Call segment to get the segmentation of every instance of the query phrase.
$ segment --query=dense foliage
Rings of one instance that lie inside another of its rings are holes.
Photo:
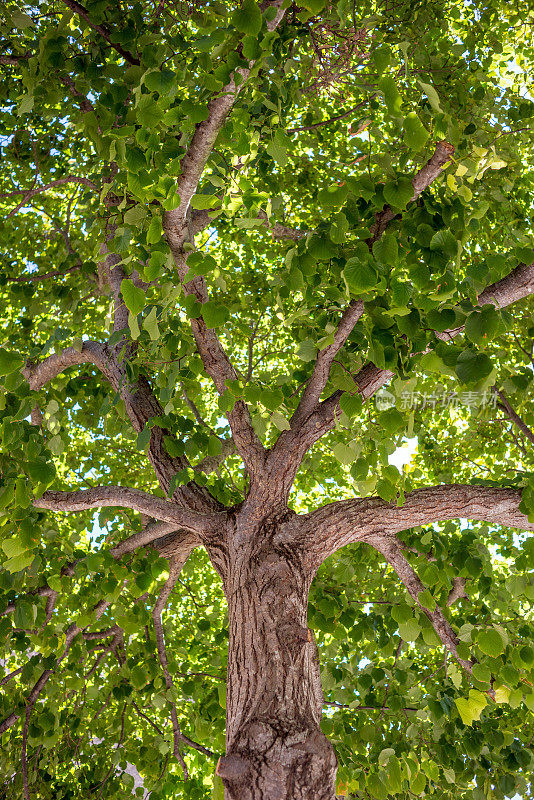
[[[47,511],[38,502],[52,492],[120,484],[166,499],[194,481],[225,507],[237,507],[246,497],[250,479],[226,421],[237,401],[247,402],[255,432],[266,448],[285,434],[319,352],[331,344],[341,315],[351,300],[364,300],[364,309],[332,365],[322,398],[341,397],[333,423],[306,453],[291,489],[290,507],[301,514],[343,498],[376,496],[395,505],[417,487],[448,483],[521,488],[521,513],[534,514],[534,455],[532,279],[516,304],[477,303],[482,290],[534,261],[533,12],[506,2],[305,0],[283,3],[284,17],[272,28],[278,3],[96,0],[83,7],[66,0],[5,1],[0,11],[1,334],[0,572],[1,720],[15,716],[1,739],[0,798],[130,798],[134,781],[153,799],[223,797],[215,766],[224,749],[228,620],[222,583],[203,548],[194,549],[165,603],[163,618],[167,665],[158,657],[153,609],[170,573],[164,542],[114,555],[111,548],[153,522],[130,507]],[[322,728],[334,745],[339,763],[337,792],[355,798],[422,797],[486,799],[533,795],[534,740],[534,540],[514,527],[463,519],[409,528],[400,534],[406,556],[427,589],[418,606],[380,552],[360,542],[338,551],[322,565],[311,589],[308,622],[317,637],[325,702]],[[187,275],[179,275],[165,229],[166,215],[181,209],[177,183],[193,157],[189,144],[232,75],[240,90],[190,193]],[[89,340],[118,349],[125,380],[152,388],[161,410],[136,429],[121,385],[109,386],[105,369],[84,356]],[[237,371],[220,392],[200,355],[190,322],[200,317],[219,338]],[[441,606],[459,639],[458,657],[475,665],[469,675],[445,649],[424,610]],[[181,466],[163,486],[147,456],[154,429],[164,431],[163,448]],[[443,141],[451,157],[413,203],[413,180]],[[368,361],[394,377],[373,397],[360,396],[358,378]],[[202,275],[210,297],[205,303],[181,285]],[[399,469],[398,448],[408,441],[416,452]],[[385,206],[392,211],[379,234],[375,225]],[[42,381],[35,371],[41,363],[51,366]],[[110,263],[122,280],[114,287]]]

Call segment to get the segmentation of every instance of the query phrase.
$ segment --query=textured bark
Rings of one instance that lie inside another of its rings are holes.
[[[316,643],[307,625],[308,592],[312,577],[301,552],[285,540],[284,525],[276,522],[261,522],[251,531],[238,523],[229,545],[229,568],[224,578],[229,610],[229,648],[227,702],[227,749],[216,770],[224,782],[227,800],[334,800],[337,761],[332,747],[319,728],[323,704]]]

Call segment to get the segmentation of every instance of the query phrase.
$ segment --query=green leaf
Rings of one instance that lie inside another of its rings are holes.
[[[140,287],[136,287],[131,279],[123,279],[121,283],[121,292],[126,306],[132,315],[136,316],[144,309],[146,301],[145,292]]]
[[[299,343],[296,352],[297,357],[305,362],[309,362],[315,359],[317,353],[317,349],[315,343],[310,339],[306,339]]]
[[[0,376],[7,375],[20,370],[23,366],[25,360],[23,356],[15,352],[10,352],[0,347]]]
[[[147,677],[144,670],[141,666],[137,665],[138,666],[134,666],[130,673],[130,680],[135,689],[140,689],[147,684]]]
[[[499,632],[494,628],[487,628],[487,629],[480,631],[477,638],[477,644],[482,651],[487,655],[494,657],[501,655],[504,651],[505,646],[502,638]]]
[[[426,143],[430,134],[422,124],[419,118],[415,112],[410,112],[403,121],[404,134],[403,138],[407,146],[416,151],[420,150]]]
[[[26,552],[12,558],[6,560],[2,566],[8,572],[13,574],[22,571],[31,565],[34,559],[34,552]]]
[[[147,163],[145,154],[138,146],[126,146],[126,160],[128,168],[131,172],[138,173],[143,169],[146,169]],[[125,222],[126,220],[126,214],[125,216]]]
[[[436,113],[443,113],[443,110],[440,105],[439,98],[438,94],[434,87],[429,84],[423,82],[419,80],[417,82],[421,89],[426,94],[431,106]]]
[[[455,703],[460,714],[462,721],[467,725],[471,726],[473,722],[479,720],[482,712],[487,704],[485,695],[481,692],[474,689],[470,689],[468,698],[461,698],[455,699]]]
[[[28,550],[27,546],[17,537],[16,537],[2,541],[2,548],[4,552],[8,558],[13,558],[20,555]]]
[[[143,321],[143,326],[149,334],[152,341],[155,341],[159,339],[161,335],[158,325],[157,316],[157,312],[156,307],[153,307],[147,317]]]
[[[391,436],[405,426],[405,420],[403,414],[394,407],[392,407],[381,413],[378,418],[381,425]]]
[[[34,24],[32,18],[27,14],[15,8],[16,9],[12,10],[11,9],[7,12],[8,16],[8,26],[15,27],[20,29],[24,29],[33,25]]]
[[[313,234],[308,243],[308,252],[315,260],[325,261],[330,259],[336,254],[337,250],[334,244],[327,236],[322,236],[317,234]]]
[[[481,345],[488,341],[493,339],[499,327],[500,319],[499,314],[493,305],[488,304],[480,310],[475,310],[470,314],[465,323],[465,332],[467,337],[476,344]]]
[[[36,619],[37,607],[26,600],[21,600],[16,603],[14,615],[14,622],[17,627],[24,629],[29,629],[33,628]]]
[[[443,253],[450,258],[456,257],[458,250],[458,243],[456,239],[450,231],[445,229],[442,229],[434,234],[430,242],[430,249],[434,251],[438,251]]]
[[[145,76],[144,81],[145,86],[151,91],[157,92],[160,94],[166,94],[176,83],[176,73],[172,70],[163,68],[165,69],[150,72]]]
[[[151,220],[147,233],[146,239],[148,244],[156,244],[163,238],[163,234],[162,219],[158,215],[154,215]]]
[[[52,463],[43,461],[33,461],[28,464],[28,473],[33,483],[42,484],[46,486],[50,485],[56,476],[55,466]]]
[[[374,774],[369,775],[366,782],[367,789],[371,796],[377,800],[386,800],[388,794],[388,790],[378,774],[372,773]]]
[[[403,623],[399,624],[399,634],[402,639],[406,641],[415,642],[421,632],[421,628],[418,622],[413,618]]]
[[[204,210],[213,208],[221,204],[216,195],[210,194],[195,194],[191,199],[190,204],[192,208],[199,210]]]
[[[318,198],[320,204],[328,208],[331,207],[340,207],[345,201],[348,194],[348,185],[343,185],[333,184],[319,191]]]
[[[400,113],[402,102],[402,98],[397,88],[395,80],[390,76],[385,76],[379,80],[379,88],[384,97],[389,114],[393,116],[398,116]]]
[[[340,407],[347,415],[350,418],[358,415],[362,408],[362,397],[358,394],[351,394],[344,392],[340,399]]]
[[[414,194],[413,185],[409,179],[400,179],[396,181],[388,182],[383,189],[384,199],[393,207],[403,210],[411,200]]]
[[[271,413],[271,420],[278,430],[282,431],[290,429],[290,424],[286,417],[279,411],[276,410]]]
[[[349,227],[349,223],[344,213],[339,211],[333,218],[329,231],[329,235],[333,243],[340,245],[344,243]]]
[[[258,4],[253,0],[244,0],[240,8],[235,11],[232,17],[232,23],[236,29],[250,36],[257,36],[262,28],[262,15]]]
[[[279,166],[283,167],[287,165],[288,161],[287,153],[292,147],[292,142],[289,136],[280,128],[276,130],[276,131],[272,140],[267,145],[266,149],[269,154]]]
[[[140,99],[136,110],[138,122],[145,130],[152,130],[156,129],[162,120],[164,115],[164,111],[151,94],[143,94]]]
[[[208,328],[215,328],[224,324],[229,319],[229,311],[227,307],[215,301],[208,301],[201,306],[202,316]]]
[[[465,384],[475,383],[487,377],[491,372],[493,368],[492,362],[486,354],[477,352],[471,349],[467,349],[460,354],[457,361],[455,369],[457,375],[461,382]]]
[[[373,254],[379,263],[392,267],[397,265],[398,261],[398,250],[397,241],[394,235],[385,233],[384,235],[373,244]]]
[[[369,263],[364,263],[356,258],[352,258],[347,261],[343,271],[343,275],[347,284],[349,291],[356,295],[362,292],[368,292],[378,285],[378,276],[376,272]]]
[[[418,594],[418,601],[422,607],[430,611],[435,611],[436,603],[430,591],[428,590],[424,590]]]
[[[332,452],[335,458],[342,464],[348,465],[354,462],[356,455],[354,450],[350,447],[342,442],[339,442],[332,446]]]
[[[220,777],[214,774],[213,779],[213,787],[211,796],[211,800],[224,800],[224,785]]]
[[[197,124],[207,119],[209,115],[209,111],[207,103],[203,103],[190,99],[184,99],[181,104],[181,111],[185,118],[196,125]]]

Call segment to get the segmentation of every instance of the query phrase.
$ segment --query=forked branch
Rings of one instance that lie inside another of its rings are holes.
[[[478,305],[492,304],[497,308],[504,308],[534,293],[534,262],[529,265],[520,265],[499,281],[487,287],[478,297]],[[340,413],[339,401],[343,392],[336,391],[319,405],[300,429],[298,444],[303,454],[318,440],[333,428]],[[394,372],[376,367],[372,362],[368,362],[354,377],[355,386],[364,401],[371,397],[394,376]],[[436,337],[444,341],[449,341],[464,331],[464,325],[442,332],[436,332]]]

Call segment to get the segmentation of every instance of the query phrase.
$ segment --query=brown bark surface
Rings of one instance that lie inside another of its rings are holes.
[[[303,800],[307,798],[334,800],[337,760],[332,746],[320,729],[323,700],[316,643],[312,633],[307,626],[307,604],[312,575],[302,551],[285,540],[284,527],[276,522],[263,521],[248,532],[239,523],[232,532],[229,544],[229,568],[223,579],[229,608],[229,645],[227,699],[227,752],[218,765],[217,772],[224,782],[227,800]]]

